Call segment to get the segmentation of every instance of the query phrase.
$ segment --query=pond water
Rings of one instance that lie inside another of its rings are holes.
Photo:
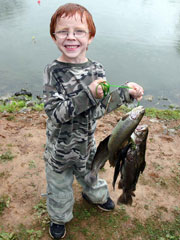
[[[114,0],[108,1],[100,0],[96,1],[86,0],[77,0],[76,3],[82,4],[92,13],[97,29],[97,33],[95,38],[88,51],[88,57],[101,62],[105,67],[108,81],[112,84],[122,84],[127,81],[133,81],[138,83],[144,87],[145,91],[145,95],[151,95],[154,97],[152,102],[143,100],[143,104],[147,106],[153,106],[161,108],[166,108],[170,104],[180,105],[180,82],[179,78],[180,74],[180,0]],[[42,95],[42,73],[45,65],[51,62],[60,55],[49,34],[49,25],[50,19],[57,7],[70,1],[48,0],[41,0],[39,5],[37,0],[12,0],[10,1],[0,0],[0,30],[1,34],[0,43],[0,96],[15,92],[23,88],[30,90],[34,96],[38,95]]]

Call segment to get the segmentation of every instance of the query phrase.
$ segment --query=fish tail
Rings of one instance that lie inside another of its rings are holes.
[[[122,204],[131,205],[132,205],[133,199],[132,198],[133,194],[125,192],[123,192],[118,199],[117,202],[118,205]]]
[[[123,182],[121,178],[118,184],[118,188],[121,189],[123,188]]]

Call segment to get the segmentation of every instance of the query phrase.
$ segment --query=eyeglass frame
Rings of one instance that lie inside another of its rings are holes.
[[[56,36],[57,36],[58,39],[63,39],[68,37],[70,33],[70,32],[65,30],[61,30],[61,31],[54,32],[53,34]],[[73,36],[76,38],[82,38],[86,36],[86,35],[90,33],[90,31],[87,32],[83,30],[76,30],[73,32]],[[80,31],[84,33],[84,35],[82,36],[76,36],[76,32],[79,31]],[[64,32],[65,33],[66,31],[66,36],[62,37],[58,37],[58,35],[56,34],[61,33]]]

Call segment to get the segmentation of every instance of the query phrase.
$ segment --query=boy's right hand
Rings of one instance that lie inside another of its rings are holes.
[[[93,81],[89,86],[90,89],[92,94],[94,97],[95,98],[100,99],[104,97],[104,93],[102,88],[101,85],[98,84],[106,82],[104,79],[100,78],[99,78],[98,79]]]

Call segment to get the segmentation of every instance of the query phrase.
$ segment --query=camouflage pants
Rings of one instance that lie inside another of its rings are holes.
[[[89,198],[93,203],[99,203],[101,204],[106,202],[109,195],[108,189],[106,181],[102,179],[98,179],[96,186],[88,186],[84,180],[84,176],[76,171],[73,167],[67,169],[61,173],[56,173],[58,172],[53,171],[52,167],[46,162],[46,168],[47,190],[47,209],[52,222],[60,224],[68,222],[73,218],[73,212],[72,214],[73,209],[74,201],[72,185],[73,184],[74,176],[75,174],[77,181],[82,185],[83,191]],[[90,171],[87,169],[86,174]]]

